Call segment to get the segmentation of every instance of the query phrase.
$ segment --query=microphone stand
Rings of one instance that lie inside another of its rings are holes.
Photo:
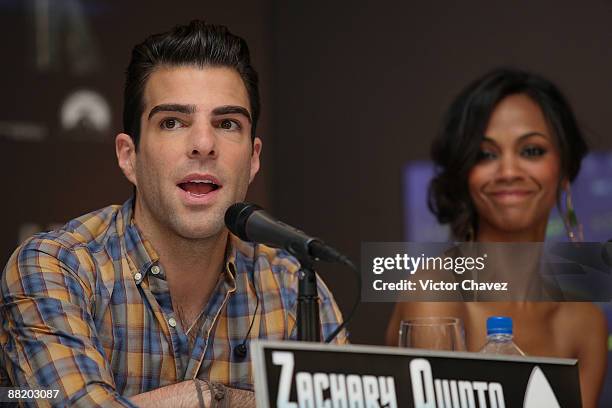
[[[299,283],[298,284],[297,311],[297,339],[300,341],[321,342],[321,324],[319,316],[319,301],[316,274],[310,254],[295,254],[299,261],[301,266],[298,272]]]

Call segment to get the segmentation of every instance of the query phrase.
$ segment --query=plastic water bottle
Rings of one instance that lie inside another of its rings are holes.
[[[524,356],[525,354],[513,341],[513,326],[512,319],[508,317],[492,316],[487,319],[487,342],[480,351],[480,353],[510,355],[519,355]]]

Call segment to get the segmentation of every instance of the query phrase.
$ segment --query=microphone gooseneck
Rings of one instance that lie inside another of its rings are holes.
[[[275,219],[258,206],[254,204],[244,203],[236,203],[229,207],[225,214],[225,223],[229,230],[244,241],[258,243],[286,250],[297,258],[302,260],[306,257],[310,259],[342,263],[350,266],[350,261],[347,257],[317,238],[308,236],[302,231]]]

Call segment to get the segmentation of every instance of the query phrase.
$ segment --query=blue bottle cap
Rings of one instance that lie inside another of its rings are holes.
[[[508,317],[496,316],[492,316],[487,319],[487,335],[498,334],[513,334],[513,325],[512,318]]]

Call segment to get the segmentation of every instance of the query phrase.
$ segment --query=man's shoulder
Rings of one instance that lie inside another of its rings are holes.
[[[24,241],[15,251],[7,264],[7,268],[14,264],[27,260],[39,261],[43,257],[51,257],[57,259],[66,266],[71,267],[77,261],[75,253],[79,250],[83,250],[89,253],[93,253],[100,250],[107,242],[110,237],[116,236],[119,223],[118,219],[121,215],[122,205],[112,205],[91,212],[71,220],[61,227],[51,231],[38,233]]]
[[[118,225],[118,217],[120,217],[122,206],[118,205],[110,205],[75,218],[69,221],[64,225],[58,229],[46,232],[38,233],[25,242],[23,246],[28,247],[42,243],[55,243],[63,248],[68,249],[84,245],[101,244],[107,240],[109,236],[117,233]]]
[[[299,270],[300,264],[298,260],[288,252],[282,249],[270,247],[265,245],[243,241],[232,235],[232,244],[235,249],[235,256],[237,267],[241,269],[252,270],[258,272],[268,268],[273,274],[283,274],[287,273],[294,274]]]
[[[298,260],[288,252],[282,249],[274,248],[260,244],[256,244],[255,249],[256,259],[265,259],[270,265],[274,272],[281,273],[296,273],[300,268],[300,264]]]

